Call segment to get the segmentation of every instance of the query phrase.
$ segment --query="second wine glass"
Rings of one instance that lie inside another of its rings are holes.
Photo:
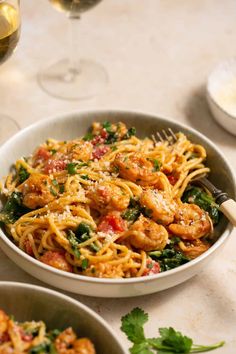
[[[77,49],[78,45],[76,37],[78,21],[82,12],[86,11],[98,4],[102,0],[49,0],[52,5],[58,10],[66,13],[69,19],[69,40],[68,57],[60,60],[44,69],[39,74],[39,82],[42,88],[48,93],[53,96],[60,98],[71,100],[87,98],[91,97],[101,92],[103,88],[108,82],[108,75],[102,65],[91,60],[85,60],[77,58]]]
[[[0,64],[2,64],[7,60],[8,60],[16,48],[19,40],[20,34],[20,0],[0,0]],[[0,115],[0,145],[5,142],[8,138],[16,133],[20,128],[19,124],[15,120],[1,112]]]

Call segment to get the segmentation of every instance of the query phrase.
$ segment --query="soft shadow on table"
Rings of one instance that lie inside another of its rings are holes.
[[[201,86],[192,91],[184,107],[184,111],[188,121],[191,126],[205,135],[213,141],[213,142],[230,147],[235,147],[235,137],[223,129],[214,119],[209,109],[208,104],[206,98],[206,90],[205,86]]]
[[[191,296],[190,290],[201,292],[200,289],[205,289],[205,282],[209,282],[209,288],[208,292],[202,291],[207,301],[209,300],[209,311],[211,311],[218,314],[220,320],[223,312],[225,318],[232,323],[236,323],[236,313],[232,312],[230,297],[225,290],[223,293],[222,290],[221,285],[209,278],[206,280],[207,275],[205,274],[202,278],[201,273],[199,274],[181,284],[166,290],[154,294],[141,296],[130,298],[98,298],[88,297],[72,294],[70,294],[71,296],[87,305],[99,314],[106,319],[107,312],[114,314],[114,318],[120,317],[120,312],[122,307],[122,315],[124,315],[136,307],[142,307],[146,312],[151,313],[153,309],[164,308],[169,306],[169,304],[174,304],[177,297],[183,297],[183,303],[187,297]],[[217,298],[214,294],[218,294],[218,296]],[[222,298],[219,294],[222,294]]]

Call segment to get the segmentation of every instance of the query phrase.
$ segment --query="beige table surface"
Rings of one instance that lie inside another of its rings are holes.
[[[134,109],[169,117],[194,127],[214,141],[226,155],[231,166],[236,170],[236,137],[229,134],[217,125],[210,114],[205,99],[205,86],[207,75],[219,61],[236,55],[236,0],[105,0],[98,6],[83,16],[78,33],[78,49],[84,57],[94,57],[105,66],[109,74],[109,83],[106,90],[98,96],[88,100],[69,102],[50,97],[42,91],[37,82],[37,74],[40,68],[47,63],[64,55],[67,47],[67,18],[53,9],[47,0],[22,0],[22,30],[21,39],[17,50],[10,60],[0,67],[0,111],[15,118],[22,128],[34,122],[51,116],[76,110],[104,108]],[[120,331],[120,317],[138,305],[150,314],[150,320],[146,327],[147,336],[155,336],[159,326],[173,326],[194,338],[196,343],[211,343],[226,339],[227,345],[215,353],[236,354],[236,230],[234,230],[225,247],[202,273],[183,284],[171,289],[148,296],[126,299],[112,299],[90,298],[84,296],[72,295],[104,317],[116,331],[121,340],[128,348],[128,342]],[[0,280],[8,280],[32,283],[46,286],[20,269],[0,251]]]

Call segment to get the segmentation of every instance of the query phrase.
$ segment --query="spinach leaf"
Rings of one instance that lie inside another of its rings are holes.
[[[30,175],[26,169],[21,165],[18,171],[18,175],[20,184],[22,183],[29,178]]]
[[[190,259],[188,258],[182,253],[174,248],[174,245],[170,243],[164,250],[160,251],[152,251],[148,253],[150,257],[159,263],[161,268],[161,271],[166,271],[177,267],[188,262]]]
[[[135,127],[130,127],[132,128],[129,128],[127,132],[123,137],[124,141],[126,139],[128,139],[132,136],[135,136],[136,135],[136,131]]]
[[[22,194],[19,192],[13,192],[9,197],[6,203],[0,213],[0,221],[4,224],[14,223],[17,220],[23,215],[31,210],[23,206],[22,201]]]
[[[182,197],[182,201],[186,203],[193,203],[197,205],[204,210],[207,211],[212,220],[215,225],[219,222],[219,213],[218,206],[215,202],[214,198],[207,194],[202,188],[193,186],[189,186],[191,187],[187,188]]]

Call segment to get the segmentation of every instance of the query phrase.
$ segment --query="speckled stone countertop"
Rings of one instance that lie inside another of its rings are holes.
[[[64,55],[67,44],[67,17],[53,9],[47,0],[22,0],[22,30],[20,42],[17,50],[10,60],[0,67],[0,103],[1,111],[17,120],[22,128],[36,121],[71,111],[102,108],[112,108],[137,110],[171,118],[189,125],[203,133],[215,143],[226,156],[233,169],[236,170],[236,137],[228,133],[216,124],[209,111],[205,97],[205,87],[207,76],[217,63],[223,60],[234,56],[236,52],[236,1],[229,0],[106,0],[84,15],[78,23],[78,48],[83,57],[93,57],[104,65],[109,75],[109,83],[105,91],[91,99],[78,101],[66,101],[54,98],[46,94],[39,86],[37,79],[37,72],[49,62]],[[235,354],[236,345],[236,230],[234,230],[224,248],[201,273],[183,284],[162,292],[147,296],[125,299],[110,299],[92,298],[70,294],[96,311],[108,321],[128,348],[128,342],[120,330],[120,317],[138,305],[150,314],[150,319],[146,327],[146,332],[149,337],[156,336],[158,326],[172,326],[194,338],[197,343],[213,343],[223,339],[227,342],[226,346],[215,352],[221,354]],[[0,280],[10,280],[45,285],[20,269],[0,251]]]

